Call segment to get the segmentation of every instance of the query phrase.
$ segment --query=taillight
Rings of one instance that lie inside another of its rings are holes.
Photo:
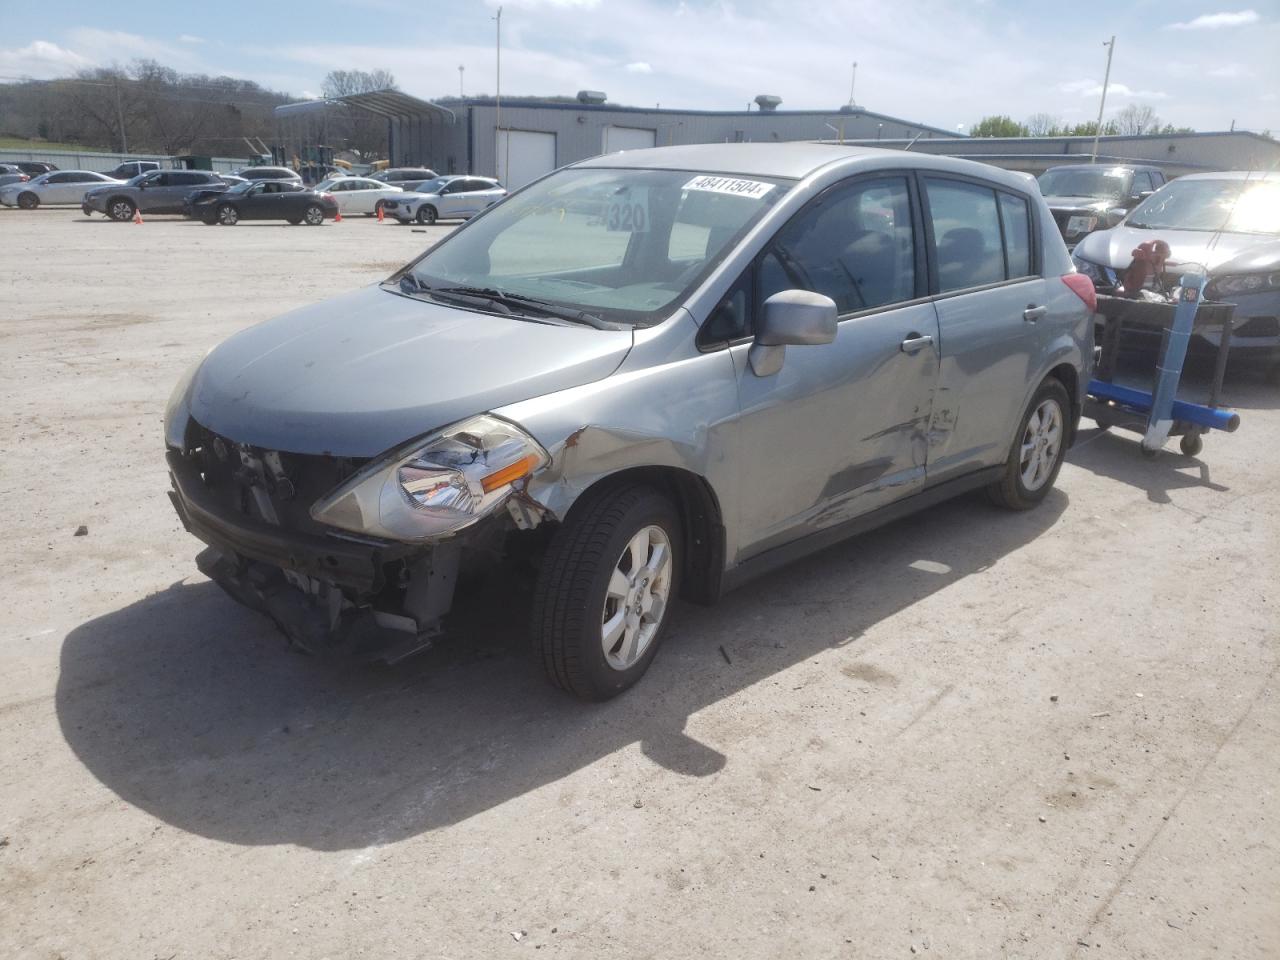
[[[1097,309],[1097,294],[1095,286],[1092,280],[1082,273],[1071,273],[1061,276],[1063,281],[1087,306],[1091,314],[1096,313]]]

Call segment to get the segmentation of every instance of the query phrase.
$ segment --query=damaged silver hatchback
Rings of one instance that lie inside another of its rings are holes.
[[[983,487],[1004,507],[1028,509],[1047,496],[1077,427],[1091,349],[1092,283],[1075,273],[1049,209],[1024,179],[978,163],[898,152],[798,143],[671,147],[599,157],[555,172],[489,209],[382,283],[244,330],[214,350],[177,385],[165,427],[174,505],[188,530],[209,545],[197,564],[235,598],[269,615],[298,646],[394,661],[427,646],[443,630],[458,591],[483,573],[532,578],[532,645],[553,682],[583,699],[607,699],[634,684],[652,662],[676,597],[707,603],[754,575],[940,499]]]

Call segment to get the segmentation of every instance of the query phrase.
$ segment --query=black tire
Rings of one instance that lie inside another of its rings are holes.
[[[315,203],[306,208],[304,212],[303,220],[308,226],[322,225],[324,220],[324,209]]]
[[[300,225],[302,222],[301,218],[288,218],[288,223],[292,225]]]
[[[416,222],[422,225],[432,225],[437,221],[438,213],[435,207],[429,204],[425,204],[419,207],[416,216]]]
[[[20,209],[29,210],[35,210],[39,205],[39,198],[35,193],[25,192],[19,195],[17,199],[17,203]]]
[[[1180,442],[1180,450],[1185,456],[1194,457],[1203,451],[1203,440],[1201,435],[1197,433],[1189,433],[1182,436]]]
[[[215,226],[219,225],[215,214],[210,214],[202,217],[203,224],[211,226]]]
[[[650,487],[637,485],[606,490],[576,507],[552,539],[544,557],[534,593],[531,622],[532,643],[551,682],[581,700],[606,701],[631,687],[645,673],[656,653],[670,619],[671,606],[678,594],[682,543],[679,516],[669,500]],[[628,669],[618,669],[607,661],[601,634],[610,580],[630,540],[648,526],[660,527],[671,550],[666,601],[653,638]]]
[[[121,222],[132,220],[137,206],[128,198],[115,197],[109,200],[106,206],[108,216],[112,219]]]
[[[1050,377],[1043,382],[1033,396],[1019,423],[1001,479],[987,486],[988,497],[997,505],[1012,510],[1027,510],[1039,504],[1053,487],[1065,456],[1071,418],[1070,400],[1065,388],[1056,378]],[[1046,404],[1056,404],[1060,427],[1060,438],[1053,453],[1047,473],[1031,488],[1024,479],[1023,448],[1031,418]]]
[[[229,204],[224,204],[217,207],[216,215],[218,222],[222,225],[233,226],[237,224],[239,219],[238,210],[233,206]]]

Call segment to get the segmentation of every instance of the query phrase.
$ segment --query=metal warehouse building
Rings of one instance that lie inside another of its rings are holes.
[[[1251,132],[1233,131],[1125,136],[1104,136],[1099,138],[1097,162],[1106,164],[1127,163],[1151,164],[1162,168],[1170,177],[1196,172],[1230,170],[1250,170],[1263,171],[1280,169],[1280,142]],[[1034,138],[961,138],[945,142],[920,140],[911,147],[915,151],[967,158],[1037,175],[1052,166],[1076,163],[1089,163],[1094,141],[1092,137],[1038,137]],[[861,145],[904,148],[909,144],[908,138],[890,141],[860,140]]]
[[[390,161],[395,166],[428,166],[442,173],[469,173],[494,176],[513,189],[558,167],[603,153],[663,145],[720,142],[898,138],[955,139],[956,133],[854,107],[826,111],[781,111],[776,97],[756,97],[760,109],[737,111],[697,111],[614,106],[606,103],[604,94],[584,90],[574,102],[478,99],[455,100],[439,105],[394,90],[285,105],[276,109],[277,140],[288,152],[304,156],[306,145],[322,143],[333,113],[359,109],[387,119]]]

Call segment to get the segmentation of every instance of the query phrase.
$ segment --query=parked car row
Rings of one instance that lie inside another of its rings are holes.
[[[1143,165],[1076,165],[1053,166],[1038,177],[1037,182],[1069,249],[1090,232],[1114,226],[1135,206],[1166,183],[1166,176],[1158,167]]]

